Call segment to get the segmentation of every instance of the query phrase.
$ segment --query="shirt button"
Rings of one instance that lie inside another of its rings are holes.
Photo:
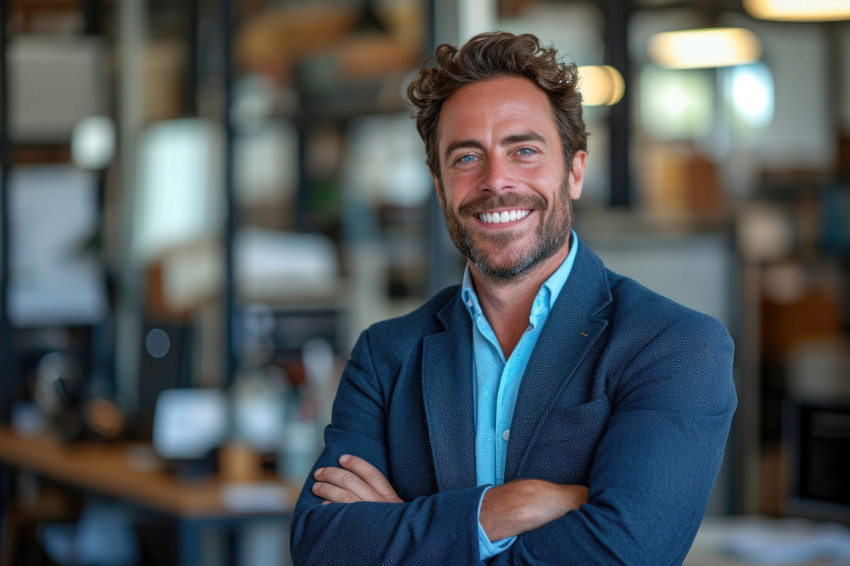
[[[505,430],[502,435],[503,439],[506,441],[508,441],[510,436],[510,430]]]
[[[467,303],[467,304],[469,307],[473,307],[473,303],[470,299]]]

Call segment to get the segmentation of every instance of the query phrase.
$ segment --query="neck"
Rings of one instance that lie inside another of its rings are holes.
[[[486,276],[470,263],[470,272],[481,307],[494,332],[506,359],[508,359],[527,328],[533,303],[544,282],[553,274],[566,258],[570,247],[565,245],[565,249],[554,255],[547,261],[511,280],[496,279]]]

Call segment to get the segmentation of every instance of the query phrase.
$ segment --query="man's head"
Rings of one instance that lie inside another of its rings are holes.
[[[543,47],[535,36],[529,34],[517,35],[505,32],[487,32],[475,36],[459,49],[447,44],[440,45],[433,56],[423,65],[418,76],[407,88],[408,98],[413,105],[417,129],[425,144],[427,163],[433,174],[439,177],[441,173],[437,145],[437,132],[442,106],[446,99],[464,85],[506,76],[520,76],[529,79],[546,94],[560,135],[565,164],[569,167],[576,152],[587,149],[587,133],[582,114],[581,95],[578,89],[578,73],[575,65],[561,62],[555,49]]]
[[[417,126],[426,144],[427,160],[436,184],[451,240],[482,276],[492,281],[511,282],[544,266],[549,273],[566,257],[571,220],[571,199],[579,197],[583,178],[587,136],[581,114],[581,97],[576,87],[576,68],[558,62],[554,50],[541,48],[535,37],[492,32],[475,37],[459,50],[443,45],[434,57],[436,67],[425,66],[407,92],[417,108]]]

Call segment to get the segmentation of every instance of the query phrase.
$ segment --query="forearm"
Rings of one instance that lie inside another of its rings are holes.
[[[525,479],[494,487],[484,495],[479,516],[480,524],[491,541],[500,540],[518,535],[538,528],[563,516],[570,511],[578,509],[587,499],[587,487],[574,485],[561,485],[541,480]]]
[[[335,456],[333,446],[338,443],[337,433],[330,428],[326,437],[329,442],[301,492],[293,517],[291,545],[294,563],[327,564],[351,563],[368,564],[408,562],[419,563],[435,563],[447,556],[465,557],[464,562],[478,562],[478,506],[485,486],[434,493],[430,490],[408,491],[403,502],[388,479],[383,447],[377,444],[362,443],[358,453],[364,456],[349,455]]]
[[[459,563],[474,563],[478,561],[477,528],[476,512],[481,493],[486,488],[481,487],[442,493],[417,498],[407,503],[384,503],[362,502],[346,504],[335,503],[322,505],[321,500],[305,490],[300,497],[293,517],[291,546],[294,564],[332,564],[435,563],[450,556]]]

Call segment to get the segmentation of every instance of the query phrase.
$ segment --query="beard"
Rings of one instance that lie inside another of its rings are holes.
[[[444,205],[445,223],[451,240],[457,249],[484,275],[494,280],[507,281],[514,280],[552,256],[564,246],[570,234],[572,214],[568,175],[565,175],[554,202],[548,202],[539,194],[526,195],[514,193],[485,196],[463,205],[456,212]],[[486,240],[500,251],[494,253],[488,252],[475,241],[472,230],[460,220],[471,217],[491,209],[501,207],[537,210],[540,214],[540,220],[536,230],[536,237],[530,249],[517,252],[508,251],[507,247],[515,238],[513,231],[501,231],[495,234],[478,233],[477,238]]]

